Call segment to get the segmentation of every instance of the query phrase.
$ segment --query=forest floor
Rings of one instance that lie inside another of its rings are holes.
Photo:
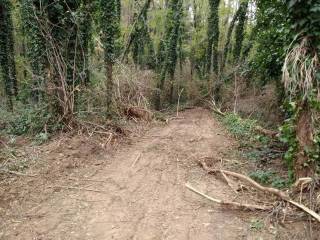
[[[178,118],[173,118],[166,123],[143,124],[144,130],[122,143],[107,150],[91,138],[78,135],[72,136],[62,136],[38,148],[35,154],[36,163],[28,169],[25,176],[16,176],[9,179],[2,179],[0,186],[0,239],[12,240],[27,239],[63,239],[67,240],[76,239],[95,240],[118,239],[134,239],[138,240],[149,239],[196,240],[221,239],[308,239],[310,231],[307,223],[284,225],[273,223],[269,213],[254,211],[254,212],[229,209],[213,203],[185,188],[186,183],[215,198],[256,203],[249,193],[242,199],[235,194],[221,177],[207,174],[197,163],[197,159],[206,158],[229,169],[244,173],[250,170],[250,163],[246,164],[236,157],[238,144],[213,117],[209,111],[199,108],[181,112]]]

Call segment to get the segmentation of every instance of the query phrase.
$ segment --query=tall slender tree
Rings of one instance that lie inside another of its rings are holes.
[[[235,24],[239,17],[242,7],[241,7],[244,3],[243,1],[240,6],[234,15],[230,23],[227,34],[226,41],[224,49],[224,52],[221,65],[221,71],[223,71],[225,66],[225,65],[228,55],[230,48],[230,44],[233,31]]]
[[[157,85],[158,91],[156,95],[155,104],[156,109],[160,110],[161,106],[161,94],[164,88],[166,77],[169,76],[170,80],[170,84],[173,84],[174,79],[174,75],[178,56],[177,55],[177,49],[179,38],[179,31],[181,22],[182,8],[182,0],[170,0],[168,4],[168,10],[166,18],[166,26],[164,40],[160,44],[161,53],[163,57],[163,60],[159,80]]]
[[[239,8],[238,24],[237,25],[235,31],[235,44],[233,52],[233,56],[235,61],[238,61],[239,58],[241,53],[243,40],[244,38],[245,22],[246,24],[247,17],[248,1],[243,1],[245,2],[242,2]]]
[[[218,73],[218,53],[219,33],[220,35],[219,26],[219,8],[220,0],[209,0],[209,5],[210,11],[209,9],[208,24],[207,37],[208,37],[207,58],[207,72],[208,76],[211,72],[213,66],[213,72]]]
[[[23,32],[25,36],[27,49],[27,55],[31,66],[32,72],[32,81],[31,92],[32,98],[35,102],[39,101],[42,94],[41,90],[40,90],[44,80],[45,74],[45,69],[47,64],[46,53],[45,49],[46,49],[45,39],[44,38],[41,31],[40,22],[41,16],[45,13],[40,11],[40,1],[26,0],[20,0],[21,6],[21,14],[22,18]]]
[[[146,0],[141,10],[139,8],[139,1],[135,0],[137,12],[135,12],[134,21],[134,27],[132,35],[132,47],[133,59],[136,65],[143,65],[143,59],[145,51],[146,45],[147,45],[149,40],[151,40],[149,34],[149,32],[147,24],[147,16],[148,10],[150,6],[151,0]]]
[[[4,82],[5,90],[8,100],[8,104],[11,109],[12,107],[12,96],[18,93],[17,87],[17,83],[15,63],[14,45],[13,30],[13,26],[11,12],[11,5],[10,1],[6,0],[0,0],[0,75]]]
[[[120,23],[119,10],[122,7],[119,7],[120,1],[116,0],[99,0],[99,4],[101,13],[100,23],[102,32],[102,41],[104,49],[104,60],[107,73],[107,106],[110,107],[112,102],[113,90],[113,68],[116,58],[117,51],[116,41],[120,31]]]
[[[93,5],[90,0],[82,0],[81,5],[79,11],[79,15],[78,28],[80,44],[80,57],[78,65],[79,65],[79,70],[80,78],[83,83],[87,84],[90,82],[89,61],[89,44],[91,40],[92,30],[92,22],[91,15],[90,15],[93,11]]]

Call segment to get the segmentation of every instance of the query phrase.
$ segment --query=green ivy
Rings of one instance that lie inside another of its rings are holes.
[[[249,60],[250,71],[254,74],[253,79],[262,85],[275,80],[279,83],[281,77],[283,64],[287,47],[291,42],[293,37],[287,20],[288,10],[284,1],[274,0],[257,0],[257,22],[255,28],[255,43],[253,47],[254,50],[253,55]]]
[[[242,2],[239,8],[238,23],[235,30],[235,44],[233,54],[234,60],[237,61],[239,59],[242,47],[242,43],[244,38],[244,30],[245,24],[247,17],[248,1],[243,1],[245,2]]]
[[[299,85],[295,87],[296,91],[291,91],[291,89],[287,89],[287,101],[284,106],[289,116],[281,128],[282,134],[281,140],[288,144],[288,149],[285,155],[285,159],[288,164],[290,177],[294,178],[292,172],[295,160],[298,156],[297,153],[302,151],[308,160],[303,163],[303,166],[297,166],[300,167],[307,167],[313,171],[313,166],[320,166],[320,142],[319,127],[315,117],[311,118],[309,123],[314,130],[313,137],[313,143],[309,146],[299,146],[297,136],[299,129],[297,129],[297,123],[304,112],[308,111],[313,113],[314,116],[319,115],[320,103],[317,95],[319,90],[318,84],[319,80],[319,66],[316,66],[315,73],[312,80],[312,89],[305,92],[304,86]],[[320,46],[320,4],[318,0],[309,0],[305,1],[295,0],[288,0],[286,1],[288,12],[288,23],[290,24],[291,30],[297,34],[294,40],[290,45],[290,48],[300,44],[304,39],[308,39],[308,45],[306,48],[306,64],[310,64],[309,58],[315,57],[319,60]],[[288,74],[298,74],[293,71]],[[299,74],[298,78],[302,78]],[[290,69],[290,62],[288,66]]]
[[[181,21],[182,13],[182,0],[170,0],[168,5],[168,9],[166,19],[166,25],[164,39],[160,43],[159,49],[161,61],[161,70],[157,86],[158,90],[155,97],[155,106],[158,111],[161,107],[161,92],[163,91],[166,77],[169,75],[171,81],[173,81],[175,71],[178,57],[178,45],[180,30]],[[173,84],[173,82],[170,83]]]
[[[238,19],[243,7],[242,7],[245,2],[243,2],[242,4],[241,2],[239,9],[238,9],[233,17],[231,22],[230,23],[227,34],[223,57],[221,65],[221,71],[223,71],[228,56],[230,45],[232,35],[235,24]]]
[[[31,87],[32,89],[32,98],[38,102],[40,97],[42,94],[40,90],[44,80],[45,74],[45,67],[47,63],[46,56],[44,53],[46,48],[45,41],[42,35],[39,23],[37,19],[41,19],[42,15],[40,11],[39,4],[36,4],[36,1],[30,0],[21,0],[21,11],[23,30],[25,36],[27,48],[27,55],[30,61],[32,72],[32,76],[33,82]]]
[[[210,74],[211,70],[211,67],[213,67],[213,70],[216,74],[218,71],[218,45],[220,32],[219,29],[219,8],[220,0],[209,0],[209,6],[210,10],[208,20],[208,26],[207,35],[208,39],[207,56],[207,74]]]
[[[100,25],[101,31],[101,38],[104,50],[104,60],[106,68],[107,74],[107,97],[106,101],[108,108],[111,106],[113,93],[113,66],[119,54],[119,50],[120,22],[120,14],[121,10],[120,1],[116,0],[99,0]]]
[[[17,86],[17,80],[16,75],[14,45],[13,30],[13,26],[11,12],[11,4],[9,0],[0,0],[0,78],[4,81],[5,91],[8,98],[8,104],[11,109],[12,107],[12,96],[17,95],[18,91]]]
[[[119,0],[100,0],[100,27],[102,31],[102,35],[101,37],[104,48],[105,53],[104,57],[106,63],[114,63],[116,59],[117,53],[116,48],[117,50],[116,43],[117,39],[120,33],[119,5]]]
[[[153,47],[151,40],[149,31],[147,23],[147,18],[148,18],[147,14],[151,3],[151,0],[146,0],[141,10],[138,6],[140,5],[138,0],[135,0],[134,27],[133,31],[132,44],[132,51],[134,63],[138,65],[142,65],[143,66],[145,62],[148,64],[148,61],[145,61],[144,60],[146,50],[151,51],[149,54],[152,54]],[[150,60],[152,59],[148,59],[146,60]]]

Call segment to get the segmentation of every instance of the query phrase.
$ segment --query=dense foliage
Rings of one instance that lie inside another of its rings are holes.
[[[290,43],[292,37],[287,19],[287,9],[286,4],[282,1],[275,0],[269,1],[259,0],[257,3],[257,24],[254,29],[255,33],[255,45],[256,51],[250,62],[251,69],[254,72],[260,83],[265,84],[273,80],[280,81],[281,71],[285,56],[286,48]]]

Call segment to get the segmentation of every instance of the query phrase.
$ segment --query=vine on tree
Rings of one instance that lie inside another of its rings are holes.
[[[156,93],[155,106],[158,111],[161,107],[161,94],[164,88],[165,80],[168,74],[170,80],[170,84],[173,85],[174,76],[178,55],[177,50],[179,38],[182,13],[182,0],[170,0],[168,4],[168,10],[166,18],[166,26],[164,39],[160,43],[159,50],[162,62],[161,65],[161,70],[157,86],[158,92]]]
[[[8,100],[8,104],[9,108],[12,108],[12,96],[16,96],[18,93],[16,72],[15,63],[14,43],[13,32],[13,26],[11,12],[11,5],[10,1],[6,0],[0,0],[0,74],[1,78],[4,82],[5,92]]]

